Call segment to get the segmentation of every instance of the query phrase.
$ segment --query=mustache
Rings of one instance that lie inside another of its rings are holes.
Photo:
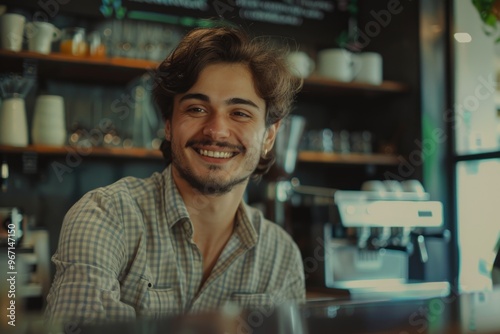
[[[227,142],[223,142],[207,140],[190,140],[186,143],[185,147],[202,146],[216,146],[221,148],[225,148],[233,150],[236,150],[244,153],[246,152],[246,148],[244,146],[231,144]]]

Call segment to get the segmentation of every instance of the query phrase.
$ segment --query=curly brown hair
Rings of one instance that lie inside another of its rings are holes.
[[[277,47],[269,37],[250,38],[249,34],[240,29],[231,27],[213,27],[211,28],[198,28],[190,31],[182,40],[177,47],[159,66],[156,72],[153,93],[154,100],[161,113],[164,120],[172,118],[174,96],[188,91],[195,83],[201,71],[208,65],[219,63],[239,63],[247,65],[252,74],[257,93],[266,103],[266,128],[286,117],[290,112],[295,96],[302,87],[302,80],[294,76],[290,71],[286,61],[286,55],[288,50],[284,47]],[[266,173],[275,161],[275,155],[273,151],[267,156],[262,158],[253,174],[258,177]],[[160,147],[168,165],[171,161],[171,145],[170,141],[164,141]]]

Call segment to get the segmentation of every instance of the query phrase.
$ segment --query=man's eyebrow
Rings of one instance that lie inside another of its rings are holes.
[[[181,97],[179,101],[180,102],[191,99],[201,100],[202,101],[209,102],[210,100],[208,96],[204,94],[198,93],[190,93]]]
[[[257,104],[252,101],[248,99],[239,98],[235,97],[236,98],[231,98],[226,101],[226,104],[229,105],[241,104],[251,106],[257,109],[260,109]]]
[[[257,104],[252,101],[251,100],[242,98],[235,97],[227,100],[225,102],[226,105],[235,105],[239,104],[246,105],[253,107],[257,109],[260,109]],[[180,102],[191,99],[194,99],[206,102],[210,102],[210,98],[207,95],[199,93],[190,93],[181,97],[179,101]]]

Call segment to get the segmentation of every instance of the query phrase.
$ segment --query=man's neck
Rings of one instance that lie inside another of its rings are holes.
[[[200,289],[209,276],[225,246],[233,232],[236,213],[242,199],[247,183],[237,184],[230,192],[220,195],[206,195],[201,193],[192,187],[182,178],[174,170],[173,174],[176,185],[183,199],[193,225],[193,241],[197,246],[203,257],[203,276]]]
[[[225,194],[219,195],[211,195],[203,194],[196,190],[174,170],[173,173],[173,178],[189,214],[195,230],[195,234],[204,238],[216,238],[222,233],[232,228],[237,210],[242,200],[247,184],[247,182],[241,184],[235,185],[231,191]]]

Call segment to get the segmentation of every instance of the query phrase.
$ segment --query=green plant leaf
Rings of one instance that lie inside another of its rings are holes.
[[[496,17],[492,14],[491,10],[493,6],[493,4],[495,0],[472,0],[472,3],[476,9],[482,21],[488,25],[491,25],[491,16]]]
[[[484,21],[486,24],[492,27],[496,27],[497,21],[497,20],[496,16],[490,13],[486,18]]]
[[[349,36],[347,31],[342,31],[336,39],[336,44],[337,42],[338,47],[343,48],[345,48],[347,45],[349,40]]]
[[[127,9],[124,7],[120,7],[120,8],[116,10],[116,17],[119,19],[123,19],[125,16]]]

